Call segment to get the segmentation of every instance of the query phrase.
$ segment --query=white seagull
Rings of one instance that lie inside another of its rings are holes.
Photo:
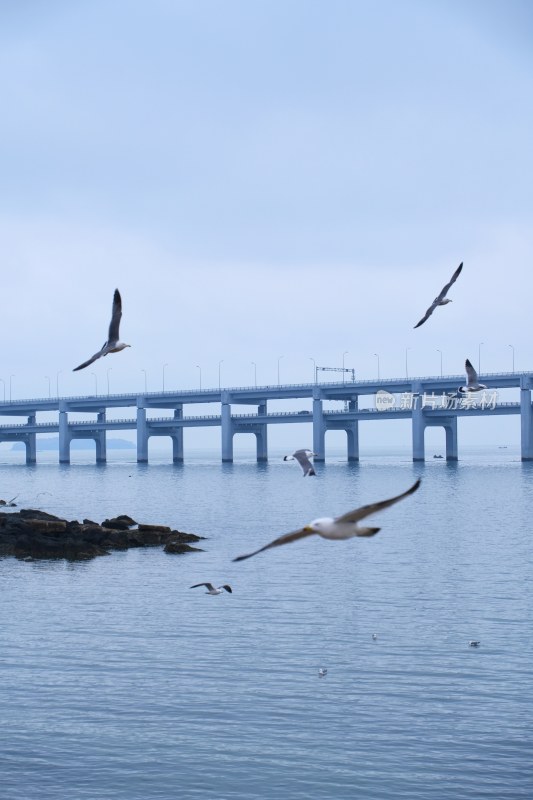
[[[451,279],[443,288],[438,296],[434,300],[430,307],[427,310],[424,316],[414,327],[414,329],[422,325],[431,315],[437,306],[445,305],[453,300],[446,298],[446,294],[461,272],[463,267],[463,263],[462,261],[454,273]]]
[[[469,360],[470,359],[466,359],[465,366],[466,374],[467,378],[467,382],[466,386],[459,387],[458,391],[462,393],[479,391],[487,388],[487,386],[479,383],[478,376],[476,371]]]
[[[319,668],[318,673],[319,677],[323,677],[328,674],[326,673],[328,672],[327,668]]]
[[[214,595],[222,594],[222,589],[229,593],[232,593],[232,588],[228,585],[223,585],[218,587],[214,587],[212,583],[206,582],[208,583],[203,583],[195,584],[189,588],[195,588],[203,586],[207,587],[207,594]]]
[[[16,507],[17,504],[13,501],[19,496],[17,493],[17,495],[10,499],[11,500],[6,501],[2,499],[0,501],[0,506],[12,507]]]
[[[119,329],[122,312],[122,303],[120,294],[117,288],[114,293],[111,322],[110,322],[107,341],[105,342],[100,351],[95,354],[88,360],[73,369],[74,372],[85,368],[101,357],[105,356],[109,353],[116,353],[132,345],[123,343],[119,341]]]
[[[308,449],[301,449],[296,451],[291,455],[284,456],[284,461],[297,460],[303,470],[304,476],[315,476],[316,474],[313,465],[310,460],[310,457],[317,455],[314,452]]]
[[[392,505],[416,491],[421,483],[419,478],[407,491],[390,499],[363,506],[347,513],[337,518],[319,518],[300,529],[281,536],[265,546],[249,554],[237,557],[233,561],[241,561],[270,548],[283,545],[313,534],[317,534],[325,539],[336,540],[348,539],[356,536],[369,537],[374,535],[381,529],[376,527],[358,527],[358,522],[376,512],[384,509]]]
[[[472,647],[479,647],[481,643],[479,640],[472,640],[470,641],[469,642],[469,646]]]

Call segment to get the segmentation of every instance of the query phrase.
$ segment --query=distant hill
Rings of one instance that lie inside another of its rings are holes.
[[[59,450],[59,437],[50,437],[48,438],[37,438],[37,451]],[[118,438],[108,438],[106,443],[107,449],[135,449],[136,445],[130,441]],[[93,449],[95,446],[94,440],[88,439],[75,439],[71,441],[71,448],[75,450],[82,450]],[[25,444],[22,442],[15,442],[12,446],[11,450],[25,450]]]

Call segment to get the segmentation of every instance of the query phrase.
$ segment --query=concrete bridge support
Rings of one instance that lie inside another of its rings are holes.
[[[258,462],[266,462],[268,459],[268,442],[267,433],[268,427],[266,423],[260,423],[255,431],[256,441],[256,457]],[[267,412],[267,404],[266,400],[264,402],[258,405],[258,416],[266,416]]]
[[[146,410],[144,407],[138,406],[137,411],[137,463],[148,463],[148,434],[146,418]]]
[[[106,430],[102,430],[97,432],[95,436],[96,452],[96,463],[106,463]],[[106,422],[106,413],[105,409],[97,413],[97,422]]]
[[[359,461],[359,444],[358,421],[354,420],[346,430],[347,436],[347,458],[349,462],[355,462]],[[356,412],[358,408],[358,399],[349,400],[348,411]]]
[[[227,402],[223,402],[221,408],[221,427],[222,449],[222,462],[233,462],[233,442],[234,428],[231,416],[231,405]]]
[[[325,436],[326,428],[323,413],[323,403],[321,399],[315,397],[313,400],[313,451],[315,454],[314,461],[321,462],[325,461]]]
[[[446,438],[446,461],[458,461],[458,445],[457,422],[457,417],[449,417],[444,425]]]
[[[36,458],[36,433],[28,433],[25,438],[26,450],[26,464],[35,464],[37,459]],[[33,414],[28,416],[27,420],[29,425],[36,425],[36,416],[37,415]]]
[[[183,427],[179,426],[173,430],[172,437],[173,463],[182,463],[184,460],[184,446]],[[174,409],[174,419],[179,420],[183,419],[183,404],[181,404]]]
[[[521,461],[533,461],[533,411],[531,403],[531,390],[529,386],[525,385],[523,385],[521,381],[520,398],[521,436]]]
[[[413,404],[412,415],[412,455],[413,461],[425,461],[425,451],[424,438],[425,422],[422,407],[422,388],[420,384],[413,384],[412,391],[413,396],[412,400]]]
[[[66,408],[63,403],[60,403],[59,412],[59,463],[68,464],[70,463],[70,446],[71,436],[68,425],[68,413]]]

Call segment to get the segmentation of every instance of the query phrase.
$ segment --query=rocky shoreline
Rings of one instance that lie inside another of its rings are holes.
[[[164,552],[171,554],[180,554],[188,552],[202,552],[201,548],[191,546],[190,542],[197,542],[206,537],[178,531],[162,525],[139,524],[129,516],[123,515],[104,520],[101,524],[88,519],[68,521],[42,511],[30,509],[23,509],[14,513],[0,512],[0,557],[11,556],[24,560],[50,559],[85,560],[108,554],[114,550],[124,550],[141,547],[164,546]]]

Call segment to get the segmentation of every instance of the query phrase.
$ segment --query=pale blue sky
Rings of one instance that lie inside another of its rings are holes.
[[[466,355],[476,362],[481,340],[486,370],[509,369],[514,344],[517,368],[533,368],[529,334],[532,255],[532,6],[527,2],[419,2],[193,0],[21,2],[0,5],[1,191],[3,378],[10,380],[15,397],[47,393],[46,375],[59,378],[64,394],[92,392],[91,371],[73,374],[70,369],[95,351],[105,339],[113,290],[118,285],[124,298],[123,339],[134,346],[93,366],[103,389],[110,366],[113,391],[141,389],[146,368],[151,388],[159,388],[163,362],[168,386],[193,387],[202,364],[204,386],[218,384],[218,360],[223,359],[223,382],[234,386],[252,382],[254,360],[260,382],[275,381],[278,355],[282,355],[282,381],[310,379],[312,356],[319,363],[341,366],[342,352],[361,377],[374,375],[378,351],[383,375],[401,375],[407,346],[412,374],[437,373],[442,348],[445,372],[460,372]],[[454,301],[415,332],[412,327],[462,259],[466,265],[452,295]]]

